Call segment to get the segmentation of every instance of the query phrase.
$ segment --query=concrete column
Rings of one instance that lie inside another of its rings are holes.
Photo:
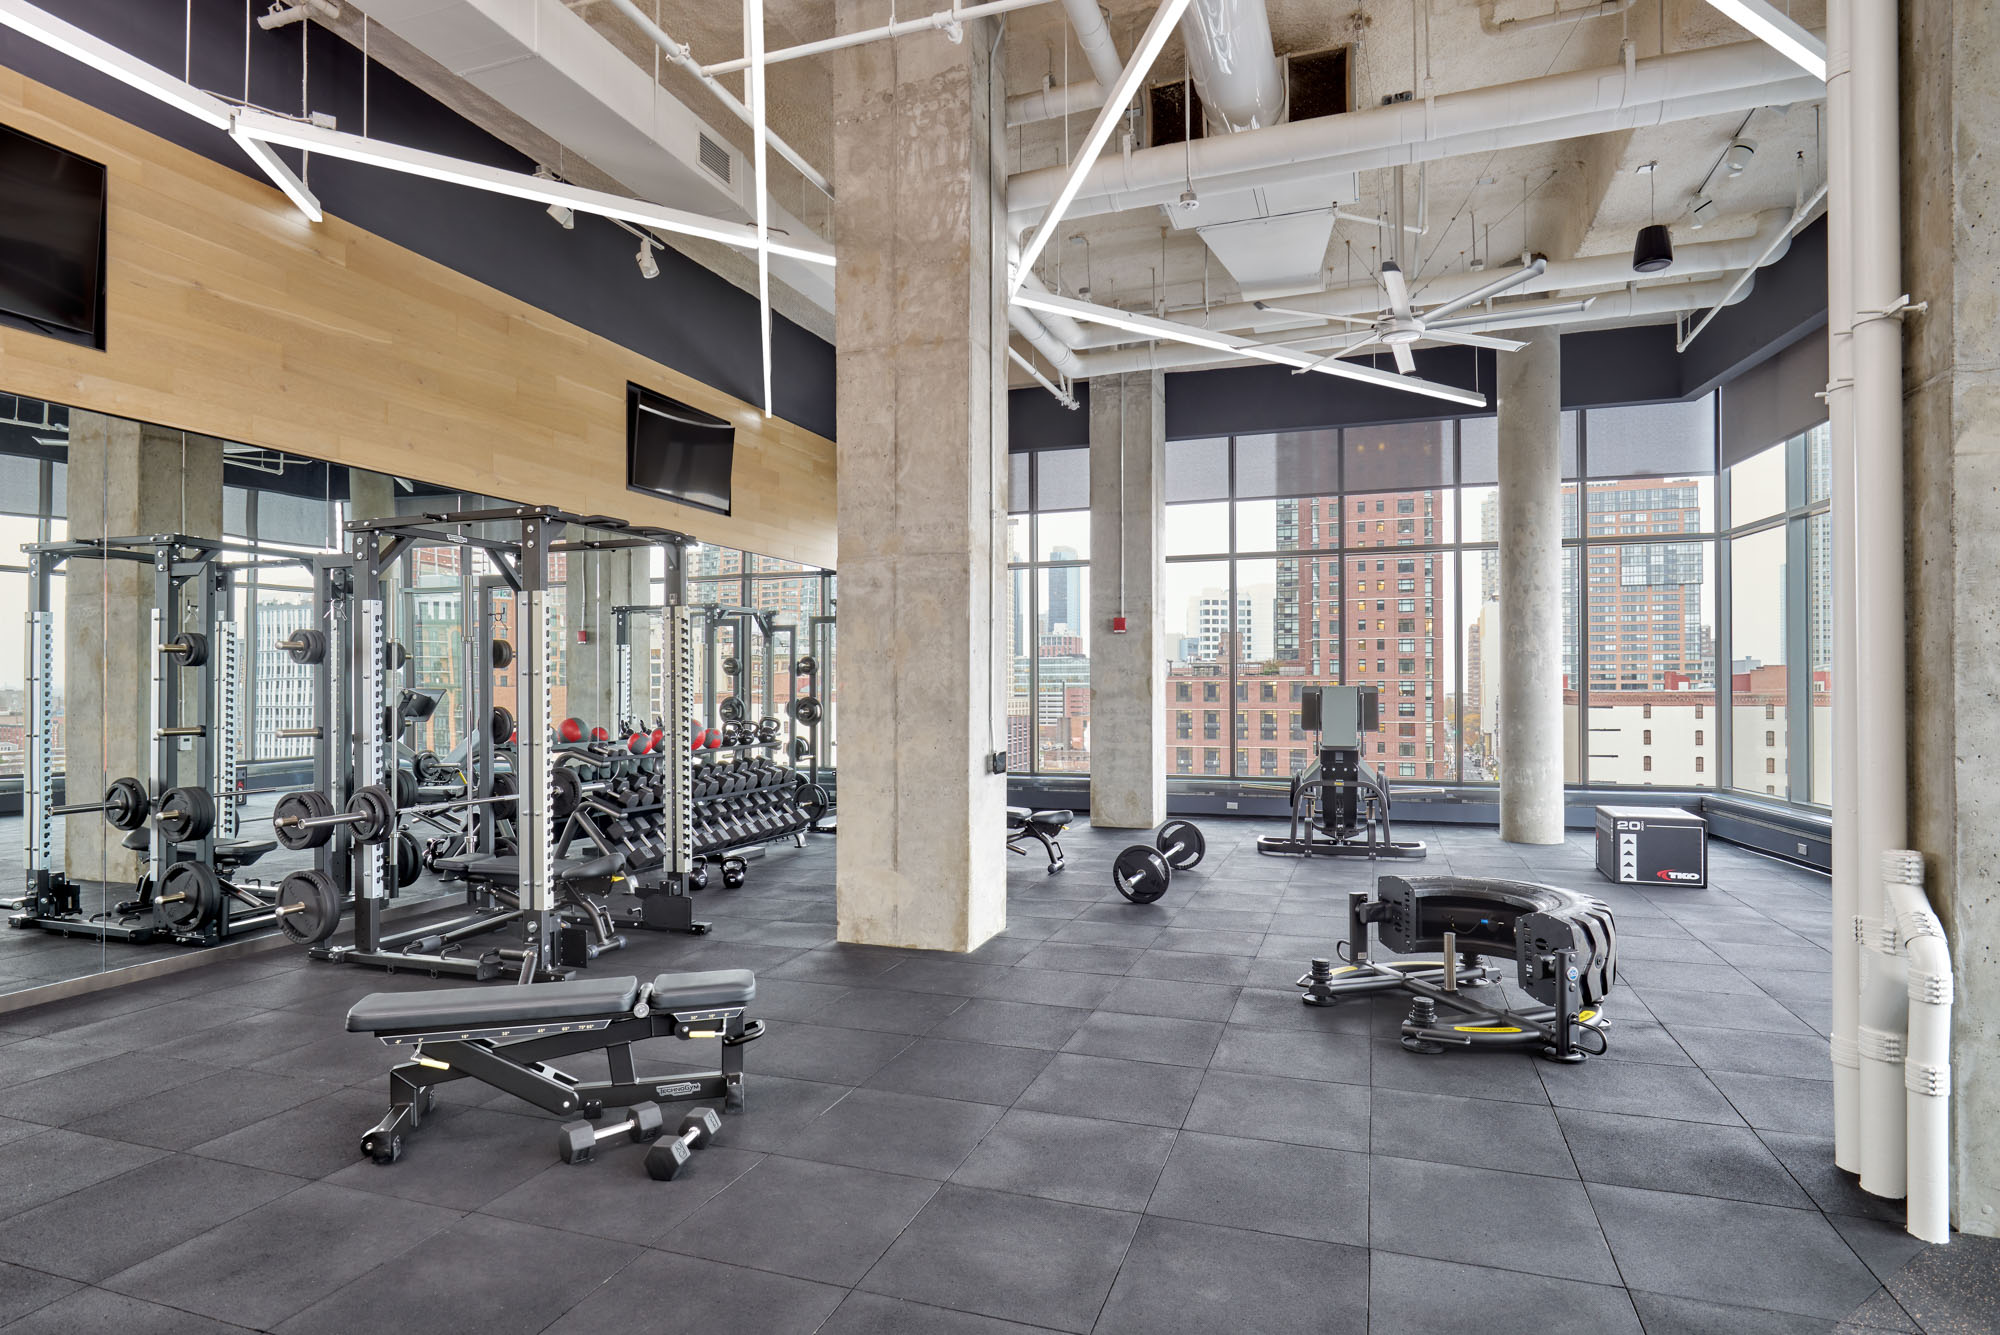
[[[1090,571],[1090,820],[1097,827],[1150,829],[1166,819],[1165,710],[1166,659],[1162,649],[1164,478],[1164,373],[1156,370],[1095,378],[1090,387],[1091,566]],[[1125,617],[1125,631],[1114,631],[1114,617]]]
[[[1005,921],[1004,774],[993,773],[989,757],[1005,750],[1003,710],[1005,481],[1004,116],[990,22],[967,23],[959,44],[932,31],[851,48],[832,57],[839,289],[837,364],[841,653],[840,799],[846,819],[838,850],[838,936],[841,941],[965,951],[999,931]],[[890,0],[854,0],[835,9],[841,32],[888,22]]]
[[[1525,336],[1530,346],[1498,357],[1498,449],[1500,712],[1498,733],[1501,838],[1512,843],[1559,844],[1564,838],[1563,679],[1565,669],[1562,618],[1560,344],[1558,331],[1544,328]]]
[[[1964,1232],[2000,1237],[2000,1067],[1993,1038],[2000,1030],[2000,905],[1991,870],[2000,863],[2000,769],[1994,757],[2000,730],[2000,619],[1993,597],[2000,573],[2000,326],[1992,317],[1992,276],[2000,264],[2000,241],[1988,223],[2000,209],[2000,189],[1986,147],[2000,137],[2000,108],[1991,74],[2000,52],[2000,12],[1988,4],[1903,6],[1901,136],[1904,289],[1929,309],[1903,322],[1908,690],[1903,700],[1875,692],[1871,681],[1835,682],[1835,691],[1861,690],[1860,710],[1908,710],[1910,844],[1924,853],[1930,894],[1949,936],[1954,957],[1952,1223]]]
[[[64,645],[64,747],[68,801],[95,801],[113,778],[129,775],[145,780],[150,768],[145,723],[151,705],[151,613],[155,605],[155,573],[150,562],[83,560],[68,561],[61,587]],[[177,533],[204,538],[222,535],[222,444],[211,438],[84,411],[71,412],[67,481],[68,535],[73,540]],[[64,818],[65,872],[76,879],[134,881],[140,873],[141,854],[120,847],[125,836],[94,813]]]

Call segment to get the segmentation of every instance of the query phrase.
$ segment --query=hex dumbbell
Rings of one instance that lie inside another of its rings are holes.
[[[559,1149],[563,1162],[575,1164],[592,1162],[599,1142],[625,1135],[634,1143],[646,1143],[657,1139],[664,1133],[665,1123],[663,1109],[656,1103],[648,1101],[631,1105],[626,1118],[620,1122],[599,1126],[582,1119],[565,1123],[560,1130]]]
[[[700,1108],[690,1112],[683,1118],[679,1133],[675,1138],[658,1141],[646,1156],[647,1173],[656,1180],[674,1180],[690,1161],[692,1151],[708,1144],[720,1130],[720,1119],[714,1109]]]

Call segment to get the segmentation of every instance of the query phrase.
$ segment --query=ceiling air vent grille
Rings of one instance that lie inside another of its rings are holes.
[[[1348,73],[1348,53],[1345,47],[1315,52],[1292,54],[1286,59],[1289,90],[1289,120],[1297,121],[1346,112],[1351,109]]]
[[[700,164],[727,185],[731,180],[731,156],[728,148],[704,133],[698,133],[698,148]]]

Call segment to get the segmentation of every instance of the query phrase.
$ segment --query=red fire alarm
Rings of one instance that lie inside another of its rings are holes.
[[[1120,615],[1112,618],[1112,631],[1115,633],[1125,633],[1127,630],[1127,617]]]

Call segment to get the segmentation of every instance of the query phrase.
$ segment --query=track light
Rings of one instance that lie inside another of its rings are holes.
[[[1179,206],[1185,211],[1192,211],[1198,208],[1200,201],[1194,189],[1190,187],[1183,191],[1179,197]]]
[[[1635,272],[1649,274],[1667,269],[1674,262],[1670,233],[1668,227],[1657,222],[1657,208],[1656,185],[1657,162],[1649,162],[1636,169],[1647,177],[1649,184],[1649,215],[1652,221],[1640,229],[1635,241],[1632,264]]]
[[[654,244],[650,239],[642,239],[635,258],[640,272],[644,279],[650,280],[658,277],[660,270],[653,254]]]
[[[565,230],[572,230],[574,226],[574,213],[572,209],[560,202],[552,202],[547,206],[546,213]],[[547,167],[538,165],[533,174],[535,178],[550,181],[560,180]]]
[[[1755,142],[1740,138],[1732,141],[1723,155],[1722,164],[1728,175],[1732,177],[1739,176],[1752,164],[1756,150]]]

